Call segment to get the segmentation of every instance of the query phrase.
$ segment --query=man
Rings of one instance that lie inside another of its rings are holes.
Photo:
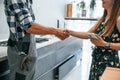
[[[34,35],[32,34],[53,34],[62,40],[68,37],[63,31],[63,30],[55,28],[49,27],[44,26],[39,24],[35,22],[34,14],[32,10],[31,3],[32,5],[32,0],[4,0],[5,9],[5,13],[7,18],[7,22],[9,26],[10,31],[10,35],[8,41],[8,58],[10,70],[10,80],[35,80],[34,77],[35,66],[36,58],[36,51]]]

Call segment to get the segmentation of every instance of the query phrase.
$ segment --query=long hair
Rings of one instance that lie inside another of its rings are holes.
[[[107,26],[104,31],[102,35],[107,36],[109,36],[112,32],[116,24],[116,22],[119,15],[120,17],[120,0],[114,0],[112,8],[110,15],[109,21]],[[103,18],[107,16],[107,12],[104,8],[104,14],[103,15],[98,21],[96,25],[96,26],[95,30],[98,28],[103,19]]]

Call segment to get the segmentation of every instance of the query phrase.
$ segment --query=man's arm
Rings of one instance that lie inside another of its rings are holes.
[[[44,26],[40,24],[36,23],[33,23],[32,26],[29,26],[31,27],[26,30],[27,33],[38,34],[53,34],[57,36],[59,38],[63,40],[64,39],[68,37],[68,35],[64,33],[62,29],[55,28],[51,27]]]
[[[14,0],[11,0],[11,4],[9,6],[10,10],[13,12],[16,17],[16,18],[19,22],[22,27],[23,25],[23,29],[28,33],[35,34],[53,34],[57,36],[59,38],[63,40],[64,39],[69,36],[63,32],[63,30],[55,28],[44,26],[34,22],[27,7],[26,6],[24,1],[23,0],[19,0],[19,3]]]

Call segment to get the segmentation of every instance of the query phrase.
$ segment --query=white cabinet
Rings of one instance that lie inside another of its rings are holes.
[[[36,80],[62,80],[62,78],[66,76],[75,66],[77,61],[80,60],[80,58],[82,47],[82,40],[78,38],[72,37],[69,38],[63,41],[59,41],[52,44],[51,45],[40,48],[37,49],[39,55],[38,58],[37,66],[36,71]],[[78,58],[79,56],[79,59]],[[55,79],[56,78],[58,79]]]

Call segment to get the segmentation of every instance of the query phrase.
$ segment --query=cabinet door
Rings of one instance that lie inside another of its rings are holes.
[[[7,59],[1,62],[0,63],[0,80],[9,80],[9,74],[10,72],[8,64],[8,60]]]
[[[43,75],[43,76],[38,77],[36,80],[54,80],[54,73],[53,75],[54,71],[53,70],[49,72],[48,73]]]
[[[42,56],[42,58],[38,58],[37,63],[35,75],[36,74],[36,77],[42,76],[41,75],[46,74],[48,71],[52,70],[55,67],[55,56],[54,53],[51,52],[50,53],[48,52],[48,54],[47,55]],[[49,54],[49,55],[48,55]]]
[[[76,63],[76,56],[71,57],[70,59],[60,66],[59,66],[58,70],[59,68],[59,80],[61,80],[70,72],[71,72],[74,67],[75,67]]]

